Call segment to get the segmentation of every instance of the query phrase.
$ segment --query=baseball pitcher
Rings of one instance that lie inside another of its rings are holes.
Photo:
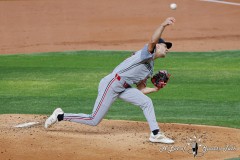
[[[167,55],[168,51],[172,46],[172,42],[165,42],[161,37],[162,34],[165,28],[166,27],[175,23],[175,18],[169,17],[157,28],[153,34],[149,43],[145,45],[142,49],[136,52],[130,57],[125,60],[116,67],[113,72],[108,75],[101,80],[99,84],[98,91],[98,95],[93,109],[91,114],[85,114],[81,113],[77,114],[69,113],[64,113],[61,108],[57,108],[50,117],[46,120],[45,124],[45,128],[49,127],[55,123],[62,120],[66,121],[75,122],[88,125],[95,126],[99,124],[104,117],[108,111],[113,102],[118,98],[130,103],[138,106],[141,108],[148,123],[151,131],[149,140],[152,142],[171,143],[175,142],[171,139],[166,137],[160,129],[156,120],[154,108],[152,101],[146,94],[159,91],[161,89],[166,85],[170,75],[165,71],[160,71],[155,75],[153,77],[154,61],[159,58],[163,58]],[[150,79],[154,85],[153,89],[146,86],[146,82],[148,78],[152,78]],[[136,88],[131,86],[136,85]]]

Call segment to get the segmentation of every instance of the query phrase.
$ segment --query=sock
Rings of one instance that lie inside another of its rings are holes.
[[[62,121],[64,117],[64,114],[59,114],[57,117],[58,121]]]
[[[155,129],[157,130],[154,130],[151,132],[155,135],[157,135],[159,131],[159,129]]]

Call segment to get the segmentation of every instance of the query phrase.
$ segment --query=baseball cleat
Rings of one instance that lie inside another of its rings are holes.
[[[152,142],[156,142],[170,144],[174,143],[174,141],[172,139],[168,138],[163,134],[165,133],[158,132],[157,136],[156,134],[155,136],[152,132],[150,135],[149,141],[150,140]]]
[[[58,122],[58,116],[61,115],[63,116],[64,113],[62,109],[60,108],[56,108],[58,109],[55,109],[53,113],[45,122],[45,128],[48,128],[55,123]]]

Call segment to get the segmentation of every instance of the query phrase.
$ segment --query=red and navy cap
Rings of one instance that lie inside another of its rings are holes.
[[[169,50],[172,46],[172,43],[170,42],[165,42],[164,39],[160,38],[158,42],[158,43],[162,43],[166,44],[166,45]]]

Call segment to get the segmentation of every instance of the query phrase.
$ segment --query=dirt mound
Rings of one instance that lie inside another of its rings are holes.
[[[45,130],[42,123],[46,118],[46,116],[40,115],[0,115],[0,156],[1,160],[17,159],[18,160],[22,159],[26,160],[39,159],[50,160],[55,159],[62,160],[69,159],[73,160],[110,159],[149,159],[153,160],[166,159],[180,159],[184,160],[189,159],[193,159],[192,149],[189,144],[195,140],[198,142],[199,148],[197,156],[202,159],[223,159],[236,157],[240,157],[240,133],[239,129],[235,129],[219,127],[200,126],[177,124],[160,124],[161,128],[165,133],[168,136],[174,139],[176,143],[174,145],[156,144],[148,142],[149,134],[148,124],[144,122],[109,120],[103,120],[98,127],[94,127],[68,122],[62,122],[55,124],[52,128]],[[15,128],[15,125],[26,122],[40,122],[40,124],[27,128]]]

